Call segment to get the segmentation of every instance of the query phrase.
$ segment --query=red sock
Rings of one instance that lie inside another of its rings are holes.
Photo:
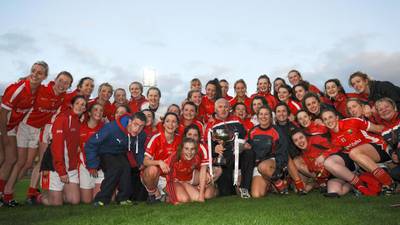
[[[27,197],[30,198],[37,196],[39,194],[36,188],[30,187],[29,188],[27,193]]]
[[[350,182],[354,187],[358,189],[359,187],[363,185],[363,183],[359,178],[358,176],[354,175],[354,176]]]
[[[379,167],[372,171],[372,173],[377,180],[384,185],[390,186],[393,182],[393,181],[389,174],[383,169]]]
[[[277,188],[279,192],[284,190],[285,186],[285,182],[284,184],[283,180],[280,179],[275,182],[274,183],[275,187]]]
[[[2,179],[0,179],[0,192],[3,193],[4,192],[4,188],[6,183],[6,181]]]
[[[298,180],[296,180],[294,181],[296,189],[299,191],[300,190],[304,190],[305,188],[305,186],[302,180],[300,179]]]
[[[9,193],[11,194],[4,194],[3,197],[3,201],[7,203],[11,201],[12,199],[13,201],[13,193]]]

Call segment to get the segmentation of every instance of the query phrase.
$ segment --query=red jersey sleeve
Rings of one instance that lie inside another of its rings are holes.
[[[25,86],[25,81],[20,81],[10,85],[6,88],[2,97],[2,101],[1,104],[2,108],[7,109],[5,110],[11,111],[17,103],[16,101],[18,101],[18,95],[22,94]]]
[[[51,151],[53,159],[53,164],[56,171],[59,175],[60,176],[66,175],[67,173],[65,165],[64,154],[66,144],[65,143],[65,132],[68,128],[68,121],[67,117],[63,116],[59,116],[55,121],[53,124],[52,131],[52,135],[53,139],[52,140]]]
[[[156,153],[157,151],[160,147],[160,133],[159,133],[155,135],[154,135],[150,140],[148,144],[146,149],[145,156],[147,156],[152,159],[155,158]]]

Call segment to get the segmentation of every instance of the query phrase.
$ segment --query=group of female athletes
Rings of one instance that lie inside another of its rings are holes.
[[[146,118],[143,128],[136,124],[137,130],[146,134],[146,141],[142,152],[136,140],[136,153],[131,154],[130,132],[115,141],[120,143],[125,137],[129,138],[124,157],[132,168],[129,173],[134,191],[130,200],[117,203],[128,204],[135,200],[145,200],[149,203],[167,201],[174,204],[208,199],[221,195],[237,194],[244,198],[259,198],[271,192],[285,194],[291,189],[302,196],[316,187],[328,197],[338,197],[351,192],[364,195],[394,194],[396,182],[400,180],[399,154],[400,100],[400,88],[389,82],[373,80],[365,73],[357,72],[350,75],[348,81],[355,93],[346,93],[339,79],[326,80],[322,91],[305,80],[298,70],[290,70],[287,76],[290,85],[282,78],[276,78],[272,83],[267,75],[260,75],[257,80],[257,92],[248,96],[246,82],[242,79],[235,81],[233,85],[235,96],[228,96],[229,84],[225,79],[207,81],[204,95],[201,80],[192,78],[187,98],[180,102],[167,107],[160,105],[161,91],[156,87],[150,87],[144,97],[142,83],[134,81],[129,86],[129,99],[124,88],[115,89],[108,83],[99,84],[96,98],[91,98],[95,85],[94,79],[90,77],[81,78],[73,92],[68,92],[75,78],[68,72],[63,71],[47,84],[42,84],[48,77],[49,66],[42,60],[32,65],[30,74],[7,87],[2,97],[0,119],[1,142],[0,147],[0,191],[3,205],[12,207],[18,205],[14,198],[15,184],[31,170],[31,178],[27,194],[27,203],[52,205],[91,203],[99,192],[102,181],[110,175],[101,165],[92,168],[85,151],[85,145],[90,139],[99,138],[99,132],[106,123],[114,123],[124,130],[122,125],[124,117],[142,112]],[[236,138],[241,139],[240,152],[233,153],[233,145],[214,137],[218,129],[236,133]],[[125,185],[126,180],[116,180],[119,185]],[[224,161],[216,163],[223,155]],[[104,202],[94,202],[100,206]],[[109,101],[113,95],[114,102]]]

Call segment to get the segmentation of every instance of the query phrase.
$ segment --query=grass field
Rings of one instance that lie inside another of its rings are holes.
[[[53,224],[57,225],[101,224],[183,224],[187,225],[196,224],[244,224],[248,225],[253,224],[336,224],[340,225],[349,224],[363,224],[383,225],[400,224],[400,208],[391,208],[390,204],[400,203],[400,195],[385,197],[357,197],[350,195],[337,199],[328,199],[315,192],[302,197],[292,194],[285,196],[270,195],[261,199],[241,199],[237,197],[228,197],[211,200],[203,204],[194,203],[176,206],[162,204],[149,206],[144,203],[134,206],[124,206],[112,205],[102,208],[95,208],[89,205],[53,207],[35,206],[22,206],[15,208],[0,208],[0,225],[13,224]],[[23,182],[18,185],[19,200],[23,201],[25,190],[27,183]]]

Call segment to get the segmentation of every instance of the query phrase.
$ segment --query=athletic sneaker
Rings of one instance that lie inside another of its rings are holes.
[[[16,200],[12,200],[7,202],[3,201],[4,206],[11,207],[15,207],[20,205]]]
[[[297,194],[300,196],[307,195],[307,191],[306,193],[305,191],[301,189],[297,191]]]
[[[148,195],[148,197],[146,203],[149,204],[154,204],[161,203],[161,199],[160,198],[156,198],[156,196],[154,195]]]
[[[248,190],[249,189],[243,188],[239,188],[240,196],[241,198],[246,199],[251,198],[251,196]]]
[[[124,200],[126,201],[122,201],[118,203],[119,205],[128,206],[137,205],[137,203],[130,200]]]
[[[329,192],[322,194],[326,197],[331,198],[338,198],[341,196],[337,193],[333,192],[327,193]]]
[[[382,189],[381,193],[384,195],[389,196],[395,194],[395,188],[396,190],[395,185],[396,187],[395,183],[391,183],[393,184],[389,186],[383,186]]]
[[[93,204],[94,207],[104,207],[105,205],[106,204],[101,201],[95,201]]]

